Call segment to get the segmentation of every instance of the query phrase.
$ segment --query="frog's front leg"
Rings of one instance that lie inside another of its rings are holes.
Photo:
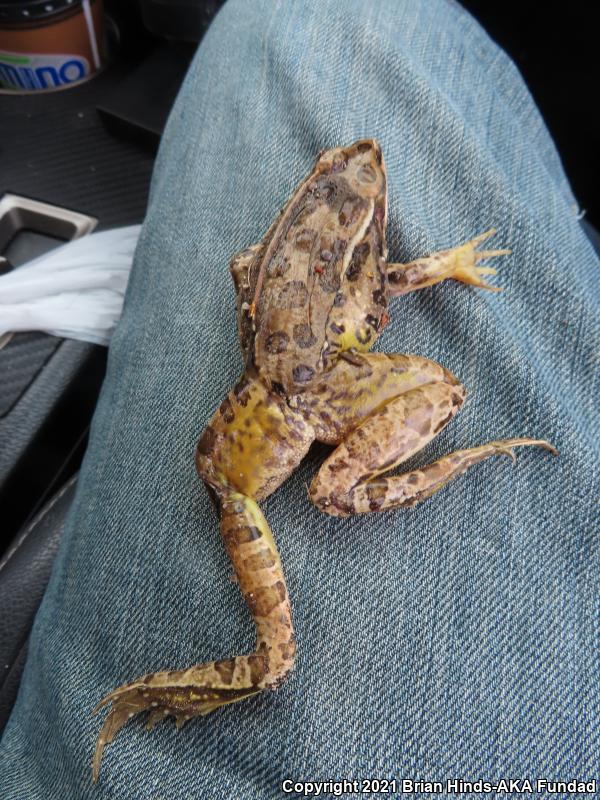
[[[245,377],[223,402],[198,443],[196,460],[199,473],[215,492],[219,500],[223,540],[236,574],[239,586],[256,626],[257,641],[254,653],[205,663],[185,669],[151,673],[118,688],[102,699],[97,708],[113,703],[98,738],[93,764],[93,778],[98,776],[103,750],[130,719],[144,711],[150,712],[146,728],[171,715],[175,717],[178,728],[192,717],[208,714],[223,705],[237,702],[268,688],[277,688],[293,667],[296,648],[287,589],[280,559],[270,528],[256,501],[267,496],[291,473],[306,453],[315,434],[300,414],[289,409],[281,397],[270,394],[261,383]]]
[[[507,249],[485,250],[477,250],[476,247],[493,235],[496,231],[492,229],[458,247],[438,252],[426,257],[405,264],[387,263],[387,270],[390,295],[400,295],[433,285],[447,279],[452,279],[492,291],[501,290],[484,282],[482,275],[496,275],[496,270],[490,267],[482,267],[477,265],[479,261],[492,257],[509,254],[511,251]]]
[[[400,475],[386,477],[382,475],[419,451],[445,427],[460,407],[465,397],[465,390],[449,372],[433,365],[426,374],[421,358],[415,365],[421,377],[429,374],[431,382],[414,386],[414,375],[404,376],[405,387],[398,381],[399,394],[389,399],[390,385],[383,387],[386,394],[378,398],[372,390],[372,376],[357,377],[353,390],[352,414],[357,415],[357,403],[363,395],[367,404],[365,417],[361,423],[352,427],[324,463],[314,479],[309,490],[310,499],[320,510],[335,516],[386,510],[404,506],[411,506],[428,497],[473,465],[495,455],[503,454],[513,456],[513,447],[528,445],[540,446],[556,454],[554,447],[544,440],[529,438],[517,438],[494,441],[478,447],[457,451],[422,468]],[[360,356],[367,363],[372,359],[376,364],[382,359],[378,353]],[[406,359],[411,357],[389,355],[389,360],[399,359],[405,370]],[[351,368],[344,366],[345,373]]]

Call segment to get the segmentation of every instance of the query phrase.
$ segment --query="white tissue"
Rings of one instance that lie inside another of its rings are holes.
[[[0,277],[0,336],[8,332],[39,330],[58,336],[107,345],[121,314],[124,296],[141,227],[137,225],[91,234],[67,243]]]

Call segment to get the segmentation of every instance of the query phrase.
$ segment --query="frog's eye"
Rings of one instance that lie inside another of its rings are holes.
[[[369,165],[364,165],[358,170],[357,174],[357,178],[361,183],[370,184],[375,182],[377,178],[377,175],[374,169]]]

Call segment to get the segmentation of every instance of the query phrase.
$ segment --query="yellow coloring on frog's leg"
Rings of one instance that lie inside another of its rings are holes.
[[[232,563],[239,587],[256,626],[257,640],[254,653],[200,664],[184,670],[171,670],[148,674],[115,690],[102,699],[96,709],[112,704],[99,736],[93,762],[93,778],[97,780],[104,748],[113,741],[119,730],[137,714],[149,710],[148,728],[172,715],[179,727],[193,717],[206,715],[222,706],[234,703],[282,683],[293,668],[296,648],[289,600],[280,558],[270,527],[251,493],[264,498],[297,466],[315,437],[311,427],[279,397],[269,394],[264,385],[248,377],[240,382],[221,405],[198,443],[196,461],[199,474],[213,489],[219,500],[223,541]]]

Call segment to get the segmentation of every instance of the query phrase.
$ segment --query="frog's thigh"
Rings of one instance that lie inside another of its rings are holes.
[[[458,388],[464,400],[465,390],[453,374],[436,362],[417,355],[377,353],[365,353],[348,360],[342,357],[327,375],[327,380],[316,386],[315,394],[311,399],[312,417],[311,422],[315,430],[316,439],[327,444],[337,445],[377,409],[396,397],[410,392],[420,386],[442,383]]]
[[[412,474],[386,479],[373,479],[396,466],[420,450],[440,432],[459,409],[464,399],[464,391],[461,385],[441,381],[416,387],[390,400],[371,414],[355,429],[346,438],[326,460],[313,480],[309,492],[310,499],[319,509],[337,516],[379,510],[393,506],[388,501],[391,496],[387,482],[406,478],[406,500],[424,488],[412,479]]]

